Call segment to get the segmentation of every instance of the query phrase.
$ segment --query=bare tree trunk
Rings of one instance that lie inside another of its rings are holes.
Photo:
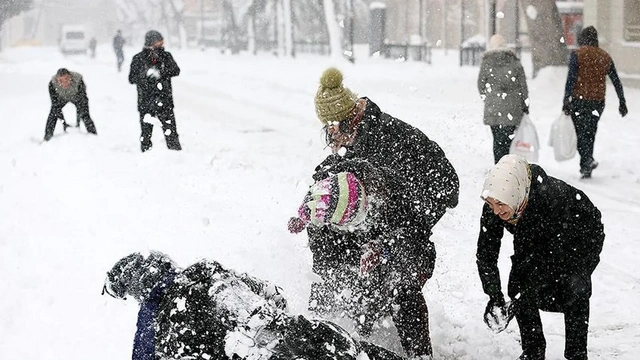
[[[526,15],[528,32],[532,47],[533,75],[535,77],[540,69],[547,66],[561,66],[566,64],[567,60],[567,49],[564,37],[562,22],[556,4],[554,0],[520,0]]]
[[[255,26],[256,20],[255,22],[256,15],[254,11],[249,17],[247,23],[247,38],[248,42],[247,47],[248,52],[255,55],[257,54],[256,44],[255,31]]]
[[[187,48],[187,36],[184,22],[183,13],[183,7],[179,7],[175,4],[174,0],[169,0],[168,2],[170,6],[170,11],[175,22],[177,34],[176,34],[179,40],[179,48]]]
[[[342,44],[341,31],[337,21],[334,0],[324,0],[323,2],[326,21],[329,38],[329,42],[331,54],[331,57],[336,60],[342,58]]]
[[[291,7],[291,0],[283,0],[283,4],[282,11],[283,9],[284,30],[285,52],[286,56],[290,57],[294,56],[293,41],[293,32],[292,34],[293,29]]]

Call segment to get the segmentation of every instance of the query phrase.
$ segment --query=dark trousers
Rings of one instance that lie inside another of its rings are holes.
[[[393,312],[392,318],[397,329],[401,342],[403,348],[409,357],[432,354],[432,347],[430,337],[428,308],[420,287],[416,286],[402,286],[397,289],[398,293],[394,300],[394,304],[397,310]]]
[[[118,72],[120,72],[124,61],[124,55],[122,50],[115,50],[117,61],[117,66]]]
[[[587,341],[590,303],[589,298],[584,295],[573,301],[564,309],[565,335],[565,358],[569,360],[587,360]],[[515,307],[515,315],[520,331],[523,353],[531,357],[531,359],[544,359],[544,355],[546,347],[546,341],[544,337],[539,307],[535,300],[523,294]]]
[[[179,140],[179,136],[177,132],[177,127],[174,113],[172,109],[161,112],[154,116],[160,121],[168,149],[173,150],[182,150],[181,145]],[[144,152],[152,148],[152,144],[151,139],[154,125],[143,120],[146,114],[140,113],[141,137],[140,135],[141,151]]]
[[[359,280],[355,278],[350,280],[340,275],[331,279],[327,278],[323,283],[312,283],[309,310],[321,317],[331,316],[337,314],[351,318],[356,324],[356,330],[361,337],[366,338],[370,336],[374,323],[380,319],[390,314],[398,332],[403,350],[410,356],[432,355],[432,347],[430,339],[428,308],[420,286],[410,279],[404,282],[412,284],[400,284],[392,290],[376,281],[365,288],[362,284],[345,286],[345,283],[356,284]],[[351,294],[347,299],[343,298],[345,290],[352,290]]]
[[[580,156],[580,171],[583,173],[591,173],[591,165],[594,160],[593,155],[595,138],[599,120],[604,109],[605,105],[604,101],[575,100],[572,102],[571,115],[576,132],[577,138],[577,149]]]
[[[76,118],[77,124],[75,125],[79,127],[80,121],[83,121],[88,132],[92,134],[98,134],[94,123],[89,114],[88,100],[81,98],[70,102],[76,106]],[[53,135],[58,119],[62,120],[63,124],[66,125],[64,121],[64,116],[61,109],[67,104],[53,104],[48,117],[45,128],[45,140],[49,140]]]
[[[518,127],[514,126],[496,125],[490,127],[493,135],[493,142],[494,162],[497,163],[504,156],[509,154],[511,144],[512,140],[512,136]]]

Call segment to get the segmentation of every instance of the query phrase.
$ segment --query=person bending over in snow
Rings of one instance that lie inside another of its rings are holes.
[[[352,321],[357,333],[366,339],[389,315],[397,328],[403,349],[408,356],[417,359],[431,359],[432,351],[429,333],[429,319],[427,305],[421,289],[432,275],[435,263],[436,253],[432,242],[421,242],[422,219],[411,210],[411,199],[406,196],[408,185],[390,169],[383,167],[375,168],[368,161],[346,160],[333,167],[334,172],[312,185],[298,211],[298,217],[290,218],[289,229],[294,234],[307,228],[310,248],[313,255],[313,271],[321,277],[322,281],[313,283],[310,298],[310,310],[324,317],[343,317],[345,313]]]
[[[149,122],[149,117],[156,117],[161,124],[168,149],[173,150],[181,150],[174,109],[171,78],[180,75],[180,69],[170,53],[165,51],[163,37],[159,32],[152,30],[146,33],[144,47],[142,51],[134,56],[130,64],[129,83],[137,85],[138,99],[138,107],[141,132],[140,140],[142,153],[152,148],[152,139],[153,124]]]
[[[347,332],[336,325],[324,320],[309,320],[302,316],[287,314],[287,302],[279,287],[256,278],[227,269],[214,260],[203,260],[181,270],[167,255],[153,251],[147,257],[139,253],[133,253],[119,260],[108,273],[103,288],[103,292],[117,299],[135,298],[140,304],[132,360],[188,359],[245,360],[292,360],[296,359],[333,360],[403,360],[399,356],[380,347],[352,339]]]
[[[89,114],[89,109],[88,98],[85,84],[82,77],[79,73],[72,72],[65,68],[60,68],[56,73],[49,83],[48,88],[51,101],[51,109],[46,123],[44,141],[50,140],[53,135],[57,121],[61,121],[65,132],[69,126],[66,122],[62,110],[66,104],[71,103],[76,106],[76,127],[80,127],[80,121],[84,121],[85,127],[89,133],[97,135],[95,125]]]
[[[589,301],[592,291],[591,276],[599,261],[605,235],[600,212],[583,192],[558,179],[548,176],[542,168],[516,155],[505,155],[487,174],[481,196],[485,203],[482,213],[477,250],[477,265],[484,291],[490,298],[485,311],[485,322],[496,331],[504,330],[511,316],[515,316],[520,329],[522,352],[519,360],[544,360],[546,345],[539,310],[564,313],[565,319],[565,358],[571,360],[587,360],[587,340],[590,305]],[[513,234],[514,252],[508,286],[509,304],[505,304],[497,263],[503,235],[505,229]]]

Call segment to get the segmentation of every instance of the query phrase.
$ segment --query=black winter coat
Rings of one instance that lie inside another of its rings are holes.
[[[350,159],[338,162],[332,166],[330,172],[351,172],[362,182],[368,194],[370,205],[364,225],[351,231],[340,230],[329,225],[320,227],[310,225],[308,229],[309,245],[314,257],[314,271],[321,275],[333,270],[343,268],[358,269],[363,245],[370,241],[377,241],[384,246],[389,266],[396,273],[405,278],[419,271],[427,271],[429,278],[433,267],[435,256],[433,245],[429,240],[429,232],[424,230],[423,218],[412,210],[412,200],[405,196],[408,187],[394,171],[384,167],[375,167],[367,161]]]
[[[503,297],[497,263],[504,229],[513,234],[514,242],[514,254],[511,258],[512,266],[509,278],[508,294],[511,299],[524,292],[535,297],[541,310],[563,312],[570,278],[575,275],[585,280],[589,287],[588,292],[590,296],[590,277],[599,262],[605,234],[600,212],[584,193],[563,181],[547,175],[543,169],[536,165],[530,165],[532,178],[528,203],[516,225],[503,221],[485,203],[482,214],[477,252],[477,264],[484,291],[488,295],[493,298]]]
[[[135,55],[132,60],[129,76],[129,83],[137,85],[138,97],[138,111],[142,114],[148,113],[152,115],[166,111],[172,111],[174,106],[173,99],[171,78],[180,74],[180,69],[174,60],[171,54],[163,49],[154,49],[144,48],[141,52]],[[152,68],[156,68],[160,73],[160,78],[158,79],[147,75],[147,71]]]
[[[344,232],[328,226],[320,227],[308,226],[309,245],[314,257],[313,270],[320,275],[339,269],[357,268],[362,251],[359,247],[371,240],[383,240],[390,252],[390,265],[398,270],[399,275],[406,280],[418,273],[430,278],[435,261],[435,248],[429,239],[432,228],[444,214],[447,207],[454,207],[458,204],[459,180],[455,170],[439,146],[418,129],[381,111],[375,103],[366,98],[366,107],[355,144],[348,147],[345,156],[331,155],[316,168],[315,180],[320,180],[332,173],[351,171],[369,187],[370,175],[359,175],[363,172],[378,173],[371,178],[380,178],[387,188],[387,195],[377,217],[369,221],[370,227],[369,231]]]
[[[279,288],[255,278],[228,270],[215,261],[205,260],[190,266],[176,276],[175,281],[169,286],[159,302],[156,323],[155,345],[157,353],[174,359],[192,355],[196,358],[205,358],[206,354],[215,359],[229,359],[225,354],[225,335],[240,325],[240,318],[249,316],[251,311],[258,311],[261,305],[268,309],[276,303],[280,311],[286,308],[286,301],[279,294]]]
[[[355,144],[347,148],[347,152],[342,159],[336,156],[331,156],[316,168],[322,175],[323,168],[330,168],[335,162],[352,159],[366,161],[377,168],[385,167],[394,172],[406,186],[404,196],[408,197],[417,216],[423,218],[424,227],[428,233],[444,214],[447,208],[454,208],[458,204],[459,186],[459,180],[455,170],[438,144],[430,139],[418,129],[381,111],[379,107],[369,99],[365,98],[367,102],[360,129]]]

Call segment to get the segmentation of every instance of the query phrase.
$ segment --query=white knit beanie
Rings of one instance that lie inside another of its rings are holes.
[[[499,34],[495,34],[490,37],[488,49],[490,50],[494,50],[504,48],[506,47],[506,41],[504,37]]]
[[[501,158],[499,162],[492,167],[486,177],[483,187],[481,198],[485,200],[490,197],[510,206],[514,211],[518,210],[528,197],[531,180],[529,175],[530,171],[528,162],[523,157],[516,155],[506,155]]]

